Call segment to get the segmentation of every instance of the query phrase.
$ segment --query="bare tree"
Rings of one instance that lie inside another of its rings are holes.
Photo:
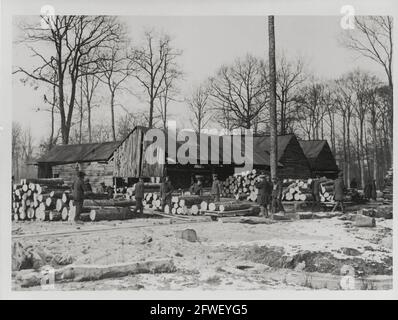
[[[393,42],[392,38],[393,18],[390,16],[366,16],[362,17],[358,16],[355,19],[355,28],[352,30],[348,29],[344,31],[342,41],[344,46],[357,52],[381,65],[387,75],[388,83],[392,93],[393,86],[392,69],[392,64]]]
[[[145,112],[138,112],[130,113],[126,112],[123,116],[119,118],[117,129],[118,127],[117,136],[118,140],[122,140],[131,132],[134,127],[139,126],[145,126],[147,123],[147,117],[145,116]]]
[[[122,85],[133,73],[132,61],[127,57],[127,48],[125,42],[119,42],[114,44],[114,46],[106,50],[103,50],[100,54],[99,64],[103,74],[98,78],[106,85],[109,90],[110,96],[111,124],[113,141],[116,141],[115,116],[115,100],[117,91],[123,89]]]
[[[222,66],[214,77],[210,78],[211,94],[211,100],[215,107],[224,116],[228,116],[229,127],[240,127],[252,130],[255,120],[265,108],[268,102],[268,80],[265,75],[265,65],[263,61],[248,54],[244,59],[237,59],[232,66]]]
[[[47,24],[48,28],[43,29],[34,25],[21,26],[24,33],[24,38],[20,41],[27,45],[33,53],[33,55],[39,62],[38,66],[31,70],[21,67],[17,68],[13,73],[21,73],[28,77],[49,85],[57,87],[58,93],[59,108],[61,121],[61,130],[63,143],[68,144],[78,84],[78,79],[82,76],[91,71],[91,66],[95,66],[99,62],[96,60],[86,59],[93,50],[111,46],[111,42],[117,40],[121,31],[121,25],[117,23],[116,18],[103,16],[43,16],[42,19]],[[39,53],[39,43],[43,43],[52,48],[52,52],[43,51]],[[69,88],[69,99],[66,99],[66,92]],[[53,78],[55,73],[56,79]]]
[[[20,178],[20,163],[22,151],[21,141],[22,135],[22,129],[21,125],[17,122],[13,122],[12,125],[12,173],[16,180]]]
[[[202,84],[195,89],[190,97],[186,99],[190,111],[191,111],[192,115],[191,119],[191,123],[195,131],[199,133],[204,129],[211,119],[212,110],[209,104],[210,89],[206,84]]]
[[[323,123],[326,112],[324,96],[324,84],[314,81],[314,79],[312,83],[307,85],[300,90],[301,92],[296,98],[296,103],[297,105],[296,109],[298,121],[298,125],[306,134],[308,139],[318,139],[323,138]]]
[[[88,138],[89,143],[93,142],[92,141],[92,115],[91,117],[93,107],[95,106],[93,99],[94,99],[94,94],[99,84],[99,78],[100,76],[92,74],[88,74],[86,73],[82,78],[82,93],[84,97],[86,105],[87,112]]]
[[[277,71],[277,89],[276,94],[280,107],[279,111],[280,127],[279,131],[282,135],[287,133],[289,127],[290,129],[295,119],[295,100],[297,88],[306,80],[306,76],[304,74],[304,64],[302,60],[298,58],[295,62],[288,61],[284,55],[281,55],[279,61]]]
[[[276,99],[276,86],[277,76],[276,72],[275,51],[275,43],[274,20],[274,16],[268,16],[268,29],[269,51],[269,66],[270,88],[270,161],[271,177],[276,179],[278,158],[277,151],[277,130]]]
[[[154,113],[156,100],[163,94],[166,99],[166,105],[170,97],[169,92],[165,95],[165,90],[169,90],[173,80],[174,82],[176,76],[175,69],[177,59],[183,52],[173,48],[171,44],[171,38],[167,35],[156,33],[152,30],[144,32],[144,38],[143,45],[134,49],[130,58],[133,63],[135,71],[134,76],[138,81],[144,90],[146,98],[149,103],[149,119],[148,126],[152,127],[154,123]]]

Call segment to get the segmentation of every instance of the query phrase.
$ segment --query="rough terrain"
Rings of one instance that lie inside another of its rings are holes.
[[[142,218],[124,221],[85,223],[81,225],[76,225],[65,222],[23,222],[13,223],[13,243],[19,243],[24,247],[37,248],[74,264],[95,264],[105,265],[133,261],[142,261],[164,258],[173,259],[177,271],[170,273],[140,274],[124,277],[82,282],[62,282],[55,285],[57,290],[109,290],[113,289],[140,290],[207,290],[322,289],[341,289],[342,270],[354,270],[355,289],[392,289],[392,220],[376,219],[376,228],[356,228],[351,221],[344,221],[337,218],[300,220],[267,224],[228,223],[198,217],[193,221],[157,217],[159,218]],[[188,228],[195,230],[199,241],[191,242],[181,238],[181,231]],[[14,290],[41,290],[40,286],[28,288],[23,288],[13,279]]]

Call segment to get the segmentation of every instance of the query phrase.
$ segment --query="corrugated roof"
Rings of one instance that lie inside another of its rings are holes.
[[[308,159],[312,159],[317,158],[319,154],[322,150],[325,145],[326,141],[327,140],[300,140],[299,142],[302,149],[304,153]]]
[[[120,143],[119,141],[115,142],[94,143],[86,144],[81,144],[59,145],[55,146],[46,154],[37,160],[37,163],[57,163],[62,164],[80,162],[107,161],[113,154],[113,153]]]

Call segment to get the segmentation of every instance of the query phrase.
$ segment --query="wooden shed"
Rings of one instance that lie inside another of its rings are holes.
[[[277,156],[278,160],[278,166],[277,175],[282,178],[308,178],[311,174],[310,166],[308,161],[295,135],[293,133],[288,135],[280,135],[277,140],[278,146]],[[270,151],[270,136],[254,136],[253,141],[253,147],[256,153],[263,152],[269,155]]]
[[[302,149],[304,153],[308,160],[311,170],[313,176],[318,175],[333,179],[337,177],[339,169],[336,163],[336,161],[327,141],[325,140],[300,140],[299,142]]]
[[[61,178],[67,183],[71,183],[76,177],[76,170],[81,170],[85,172],[93,188],[99,188],[102,181],[107,185],[113,185],[113,164],[112,157],[115,150],[119,146],[120,142],[107,142],[103,143],[75,144],[54,146],[50,151],[36,161],[38,168],[38,178],[49,178],[56,177]]]

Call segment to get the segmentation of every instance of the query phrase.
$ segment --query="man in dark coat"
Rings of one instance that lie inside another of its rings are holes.
[[[255,184],[255,186],[258,190],[257,198],[257,202],[260,206],[261,210],[260,214],[264,217],[268,217],[268,206],[270,202],[272,189],[272,186],[269,180],[269,176],[260,175],[258,180]]]
[[[367,180],[367,181],[364,188],[364,195],[365,199],[369,200],[371,198],[372,192],[372,184],[370,180]]]
[[[220,200],[220,195],[222,191],[222,187],[217,175],[213,175],[213,181],[212,185],[211,192],[213,199],[215,202],[219,202]]]
[[[343,214],[344,212],[344,207],[343,203],[345,191],[345,187],[342,174],[341,172],[336,180],[335,179],[334,186],[334,199],[336,203],[332,211],[333,213],[337,208],[339,205]]]
[[[73,184],[73,189],[72,193],[75,207],[76,207],[75,218],[74,217],[75,222],[78,222],[79,220],[80,215],[82,211],[84,199],[84,191],[85,193],[84,186],[84,180],[85,173],[81,171],[80,171],[76,174],[78,175],[76,179]]]
[[[312,182],[311,190],[313,198],[312,212],[316,207],[318,211],[319,210],[321,205],[320,196],[320,178],[318,174],[315,179]]]
[[[350,188],[352,189],[356,189],[358,188],[358,184],[356,179],[355,177],[351,180],[350,184]]]
[[[203,192],[202,183],[200,179],[198,179],[196,184],[195,182],[190,188],[190,193],[193,195],[202,195]]]
[[[370,188],[370,196],[372,200],[376,201],[377,195],[377,193],[376,180],[372,180]]]
[[[140,177],[138,182],[136,183],[135,188],[135,194],[136,206],[134,210],[134,213],[137,213],[138,210],[142,215],[143,211],[143,201],[142,203],[144,196],[144,182],[142,177]]]
[[[85,178],[84,187],[86,192],[92,192],[92,187],[88,178],[86,180]]]
[[[282,192],[283,190],[281,181],[279,180],[275,177],[273,180],[272,195],[272,200],[271,209],[272,213],[275,213],[280,211],[285,212],[284,209],[282,202]]]
[[[160,195],[162,203],[162,209],[164,212],[164,208],[166,204],[171,208],[171,199],[173,190],[174,190],[172,185],[170,181],[168,176],[165,176],[162,183],[160,187]]]

